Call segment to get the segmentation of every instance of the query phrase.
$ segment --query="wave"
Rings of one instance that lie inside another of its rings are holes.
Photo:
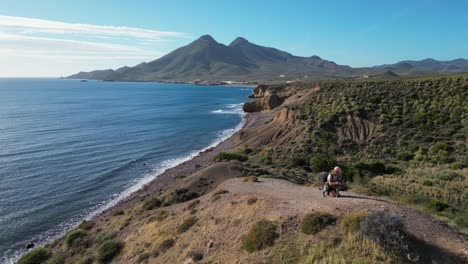
[[[212,114],[234,114],[241,115],[241,117],[244,113],[242,109],[243,103],[238,103],[240,104],[228,104],[224,107],[226,107],[226,109],[219,109],[211,111]]]
[[[85,220],[88,221],[99,215],[105,211],[111,208],[128,197],[133,193],[141,189],[167,170],[192,159],[201,153],[213,147],[215,147],[230,137],[235,133],[242,129],[246,121],[245,114],[241,109],[243,104],[231,104],[226,106],[227,108],[234,109],[232,112],[240,115],[242,118],[238,125],[232,128],[226,129],[220,132],[216,138],[206,147],[200,150],[194,151],[185,156],[170,159],[163,161],[153,170],[137,180],[122,192],[111,195],[110,198],[91,209],[86,213],[78,215],[67,222],[62,224],[55,228],[38,237],[32,238],[33,241],[37,242],[35,246],[43,246],[51,241],[63,236],[78,225]],[[1,262],[7,264],[14,264],[21,256],[28,251],[24,249],[13,252],[9,251],[5,252],[4,256],[0,260]],[[219,112],[224,114],[229,111],[224,112]],[[238,110],[240,105],[240,113]]]

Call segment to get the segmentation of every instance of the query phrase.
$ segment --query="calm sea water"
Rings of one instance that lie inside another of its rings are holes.
[[[205,148],[217,143],[239,129],[243,120],[241,106],[252,89],[243,87],[199,86],[181,84],[131,83],[44,79],[0,79],[0,263],[10,263],[20,254],[25,252],[25,245],[29,242],[43,243],[71,228],[82,220],[90,217],[111,206],[155,177],[166,169],[186,160]]]

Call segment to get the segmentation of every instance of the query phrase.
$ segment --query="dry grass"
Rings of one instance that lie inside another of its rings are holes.
[[[352,213],[344,217],[341,221],[340,225],[342,230],[346,233],[353,233],[359,230],[360,224],[363,219],[367,216],[367,212],[363,211],[357,211],[359,212]]]
[[[371,186],[375,188],[385,188],[390,190],[396,194],[419,194],[430,199],[436,199],[444,201],[455,206],[466,206],[468,203],[468,169],[459,170],[455,172],[461,176],[441,181],[440,176],[452,171],[446,167],[438,166],[440,167],[412,168],[408,169],[406,174],[400,175],[393,175],[377,176],[371,180]],[[432,185],[426,183],[429,181],[432,182]]]
[[[246,176],[248,177],[244,177],[243,181],[246,182],[258,182],[258,177],[254,176]]]
[[[388,253],[381,247],[373,241],[350,234],[345,236],[341,242],[326,240],[328,241],[322,241],[314,245],[310,250],[307,256],[303,259],[301,263],[306,264],[334,264],[367,263],[371,264],[378,263],[399,263],[395,256]]]

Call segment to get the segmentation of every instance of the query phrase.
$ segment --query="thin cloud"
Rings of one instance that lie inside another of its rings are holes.
[[[157,40],[169,37],[190,37],[187,35],[180,32],[160,31],[129,27],[111,26],[74,23],[70,23],[55,21],[22,17],[6,16],[0,15],[0,30],[8,31],[21,32],[28,34],[37,33],[60,34],[71,34],[105,36],[122,37],[128,37],[152,40]]]
[[[106,68],[118,68],[125,65],[135,65],[145,61],[150,61],[158,58],[165,54],[161,49],[170,50],[174,48],[171,44],[173,40],[191,38],[187,34],[179,32],[160,31],[138,28],[83,24],[61,22],[57,21],[0,15],[0,57],[4,59],[0,64],[0,76],[58,76],[69,75],[84,70],[92,70]]]

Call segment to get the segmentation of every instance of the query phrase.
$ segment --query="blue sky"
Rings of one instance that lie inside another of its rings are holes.
[[[222,43],[229,44],[236,36],[242,36],[254,43],[278,48],[296,55],[306,56],[317,55],[325,59],[352,66],[369,66],[395,62],[407,59],[419,60],[430,57],[440,60],[450,60],[458,58],[468,58],[468,1],[411,0],[377,1],[337,1],[333,0],[321,1],[272,1],[256,0],[216,1],[212,0],[184,1],[102,0],[60,1],[44,0],[38,1],[0,0],[0,76],[58,76],[71,74],[83,70],[114,68],[126,65],[132,66],[140,62],[153,60],[182,45],[187,44],[204,34],[209,34]]]

